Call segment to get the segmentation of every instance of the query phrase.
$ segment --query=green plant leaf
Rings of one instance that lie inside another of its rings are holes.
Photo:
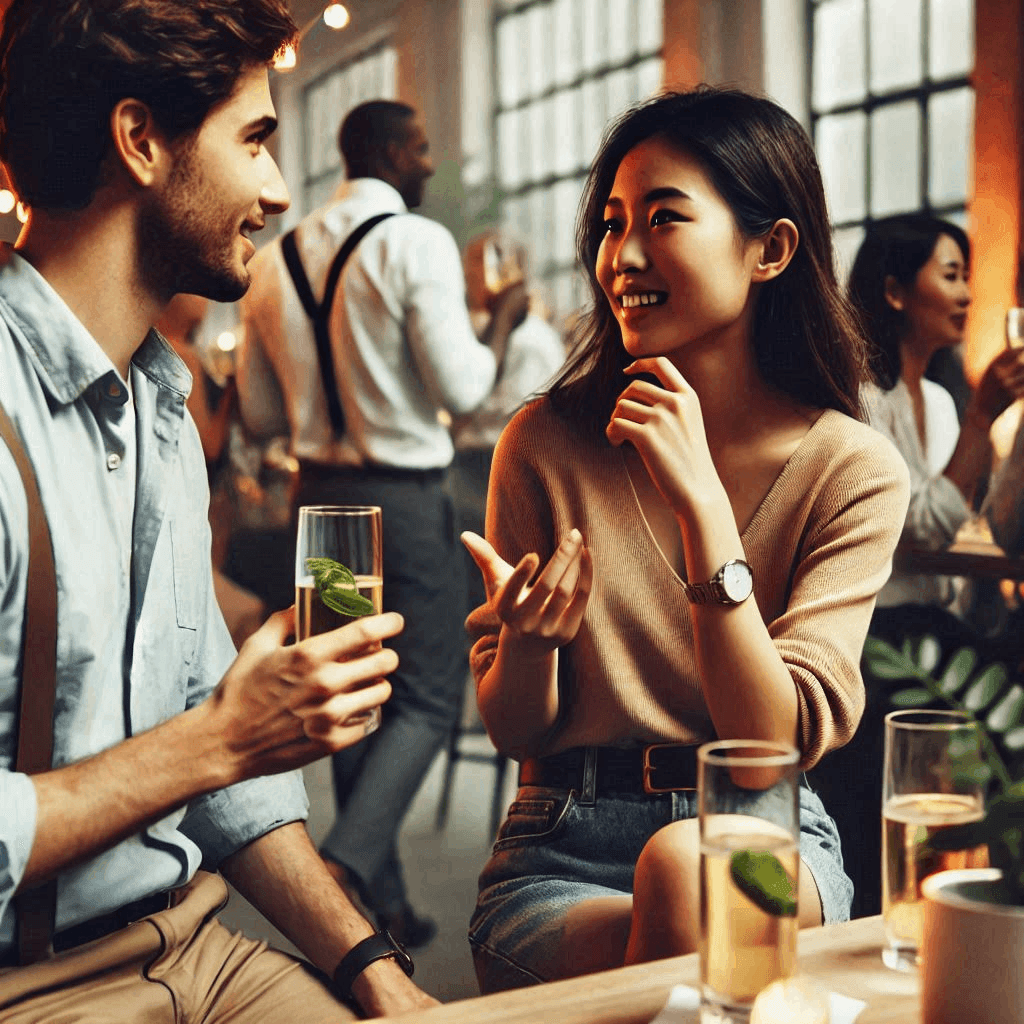
[[[1024,750],[1024,725],[1010,730],[1002,737],[1002,741],[1006,748],[1012,751],[1019,751]]]
[[[732,853],[730,860],[730,874],[733,882],[743,893],[763,911],[774,916],[795,917],[797,913],[796,884],[778,858],[769,851],[740,850]]]
[[[964,706],[971,711],[976,711],[985,707],[990,703],[1006,684],[1008,676],[1005,666],[1000,663],[996,663],[986,667],[972,682],[963,699]]]
[[[354,617],[372,614],[374,610],[372,602],[358,592],[355,577],[347,567],[329,558],[306,558],[307,569],[313,574],[315,586],[322,602],[325,606],[345,616]]]
[[[939,684],[940,689],[944,695],[948,696],[954,694],[962,688],[970,676],[975,667],[977,660],[976,654],[972,649],[964,647],[957,650],[950,658]]]
[[[1022,711],[1024,711],[1024,689],[1019,685],[1015,685],[1001,697],[999,701],[990,711],[986,719],[986,727],[998,733],[1003,733],[1008,731],[1020,721]]]
[[[876,678],[894,680],[916,677],[917,673],[916,666],[909,656],[897,650],[880,638],[867,636],[864,648],[864,659],[870,671]]]
[[[891,697],[891,703],[897,707],[906,708],[911,708],[920,707],[930,703],[933,698],[931,692],[926,689],[920,688],[908,688],[895,692]]]
[[[917,652],[916,661],[921,670],[927,673],[932,673],[939,663],[942,651],[941,645],[935,637],[929,635],[925,635],[920,638]]]

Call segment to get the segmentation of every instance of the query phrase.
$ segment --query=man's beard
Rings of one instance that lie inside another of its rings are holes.
[[[204,205],[202,185],[191,171],[186,160],[175,172],[175,177],[164,198],[157,199],[145,207],[139,221],[139,242],[144,280],[155,293],[169,298],[178,293],[196,294],[218,302],[233,302],[242,298],[252,281],[245,271],[240,276],[235,267],[235,245],[238,235],[238,226],[216,220],[216,201]]]

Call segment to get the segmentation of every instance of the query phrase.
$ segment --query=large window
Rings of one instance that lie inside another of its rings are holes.
[[[662,81],[662,0],[498,0],[495,24],[496,84],[496,165],[504,226],[525,242],[531,254],[532,279],[543,286],[547,301],[560,319],[580,307],[584,287],[574,266],[574,222],[585,176],[608,120],[633,102],[659,89]]]
[[[811,23],[811,120],[835,230],[835,242],[842,262],[849,268],[868,222],[891,214],[925,210],[964,224],[971,191],[972,137],[974,96],[969,77],[974,62],[974,0],[808,0]]]
[[[337,145],[338,129],[348,111],[369,99],[395,99],[397,54],[394,47],[381,44],[308,83],[303,92],[303,131],[305,154],[304,164],[305,174],[303,187],[306,211],[315,209],[328,201],[344,174],[343,162]]]

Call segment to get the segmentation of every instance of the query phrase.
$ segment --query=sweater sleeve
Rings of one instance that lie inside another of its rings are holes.
[[[554,528],[550,499],[544,482],[531,456],[534,443],[528,420],[531,406],[514,417],[502,434],[495,449],[489,481],[486,518],[486,536],[501,557],[514,566],[527,553],[536,552],[544,565],[554,550]],[[478,685],[493,663],[497,648],[500,621],[488,604],[471,611],[465,626],[473,643],[470,655],[471,670]]]
[[[888,579],[910,496],[909,472],[893,447],[880,439],[875,443],[853,448],[819,493],[793,572],[786,610],[769,625],[769,631],[794,680],[798,696],[798,741],[804,769],[812,767],[827,752],[850,741],[864,711],[865,693],[860,670],[861,655],[877,593]]]

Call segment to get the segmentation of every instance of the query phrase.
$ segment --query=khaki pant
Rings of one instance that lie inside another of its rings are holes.
[[[227,888],[220,876],[201,872],[180,892],[175,905],[108,936],[29,967],[0,970],[0,1020],[5,1024],[167,1024],[333,1024],[357,1019],[347,1008],[337,1002],[301,961],[224,928],[214,917],[227,900]]]

